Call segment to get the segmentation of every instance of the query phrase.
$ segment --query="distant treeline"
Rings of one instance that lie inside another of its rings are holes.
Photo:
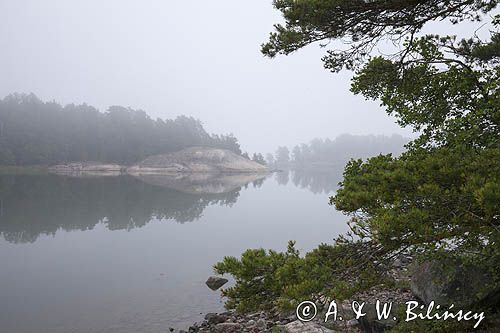
[[[200,121],[190,117],[180,116],[173,120],[152,119],[143,111],[117,106],[110,106],[106,112],[100,112],[95,108],[86,104],[80,105],[69,104],[64,107],[55,102],[44,102],[32,94],[12,94],[0,101],[0,165],[19,165],[52,164],[71,161],[98,161],[128,164],[140,161],[150,155],[177,151],[190,146],[207,146],[228,149],[238,154],[242,153],[237,139],[232,135],[212,135],[206,132]]]
[[[279,147],[274,155],[269,153],[266,157],[267,163],[272,166],[280,168],[320,168],[343,165],[352,158],[360,158],[364,159],[381,154],[387,154],[400,155],[405,149],[405,144],[409,142],[409,139],[395,134],[391,136],[375,135],[357,135],[343,134],[334,139],[314,139],[308,144],[301,144],[294,147],[291,151],[286,147]]]

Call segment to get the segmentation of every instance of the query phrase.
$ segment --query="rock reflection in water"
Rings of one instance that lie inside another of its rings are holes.
[[[243,186],[250,183],[258,183],[262,180],[264,180],[266,175],[261,174],[243,173],[230,174],[210,173],[182,173],[174,176],[158,175],[144,175],[136,176],[136,178],[148,184],[174,189],[181,192],[196,194],[217,194],[230,192]]]

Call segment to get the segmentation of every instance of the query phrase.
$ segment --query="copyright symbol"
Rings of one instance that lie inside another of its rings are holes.
[[[297,306],[296,311],[296,315],[299,320],[303,322],[307,322],[312,320],[316,317],[317,311],[317,309],[316,304],[310,301],[304,301]]]

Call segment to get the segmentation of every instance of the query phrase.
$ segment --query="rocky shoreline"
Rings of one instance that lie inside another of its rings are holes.
[[[245,333],[327,333],[344,332],[348,333],[377,332],[383,332],[394,325],[394,321],[379,321],[374,311],[368,311],[367,315],[359,320],[355,319],[350,302],[346,301],[338,304],[338,321],[324,321],[329,302],[325,301],[319,308],[318,314],[314,320],[307,322],[299,321],[295,313],[274,313],[259,312],[248,314],[239,314],[234,311],[230,311],[219,313],[208,313],[201,323],[195,323],[186,330],[179,330],[178,333],[236,333],[240,332]],[[356,298],[361,302],[367,302],[366,309],[375,308],[374,303],[378,300],[385,302],[403,303],[414,298],[410,291],[378,290],[374,290]],[[176,332],[172,328],[170,332]]]
[[[122,174],[128,174],[134,176],[140,176],[161,175],[174,176],[179,174],[214,173],[222,173],[226,174],[237,173],[268,173],[269,169],[265,166],[225,149],[221,149],[205,147],[190,147],[177,152],[170,153],[151,156],[136,164],[128,166],[111,163],[94,162],[90,161],[72,162],[50,166],[47,171],[57,174],[81,176],[116,176]]]
[[[208,313],[202,322],[193,324],[186,330],[178,330],[170,329],[170,332],[187,333],[262,333],[324,333],[345,332],[350,333],[373,332],[381,332],[394,324],[389,322],[387,326],[383,323],[378,322],[375,314],[370,313],[360,321],[356,320],[349,301],[338,304],[338,318],[342,317],[342,320],[324,322],[325,314],[331,301],[323,297],[318,305],[318,314],[315,319],[308,322],[303,322],[298,319],[295,313],[265,312],[261,311],[249,314],[239,314],[234,311],[228,311],[220,313]],[[356,300],[374,304],[377,299],[383,302],[403,303],[410,299],[414,298],[409,289],[390,289],[392,290],[376,289],[355,296]],[[389,273],[397,280],[409,282],[408,267],[411,259],[404,257],[396,259],[393,269]],[[212,289],[222,285],[209,283],[218,281],[215,277],[210,277],[206,284]]]
[[[295,313],[265,312],[259,312],[248,314],[239,314],[234,311],[230,311],[219,313],[208,313],[201,323],[195,323],[186,330],[176,330],[171,327],[170,332],[187,333],[239,333],[333,333],[337,332],[356,333],[381,333],[389,330],[397,324],[401,319],[395,320],[398,309],[407,302],[412,301],[428,304],[431,299],[438,299],[444,304],[456,303],[465,308],[473,307],[473,300],[479,289],[476,283],[484,278],[473,265],[465,269],[462,263],[455,263],[454,269],[444,280],[441,269],[442,264],[439,260],[435,260],[418,263],[414,262],[412,257],[401,255],[394,259],[388,272],[398,286],[379,286],[352,296],[352,301],[365,302],[365,309],[366,315],[359,319],[355,319],[351,301],[340,302],[337,306],[337,321],[329,320],[325,322],[325,316],[331,301],[323,297],[317,302],[318,314],[314,319],[308,322],[303,322],[298,319]],[[381,320],[377,317],[375,304],[378,300],[383,304],[394,304],[389,317]],[[494,316],[490,321],[490,326],[500,324],[500,318]],[[499,290],[493,290],[482,299],[490,299],[492,295],[498,295]],[[486,328],[480,328],[474,332],[492,332],[487,324]]]
[[[48,167],[48,171],[55,174],[73,176],[77,177],[92,176],[118,176],[125,173],[126,167],[117,164],[111,163],[89,162],[73,162],[71,163],[61,164],[55,165]]]

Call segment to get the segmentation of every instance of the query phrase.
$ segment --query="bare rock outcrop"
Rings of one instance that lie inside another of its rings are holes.
[[[229,150],[205,147],[191,147],[174,153],[155,155],[147,158],[141,162],[128,168],[127,173],[138,176],[156,174],[165,175],[183,173],[264,173],[268,171],[267,167],[238,155]]]

